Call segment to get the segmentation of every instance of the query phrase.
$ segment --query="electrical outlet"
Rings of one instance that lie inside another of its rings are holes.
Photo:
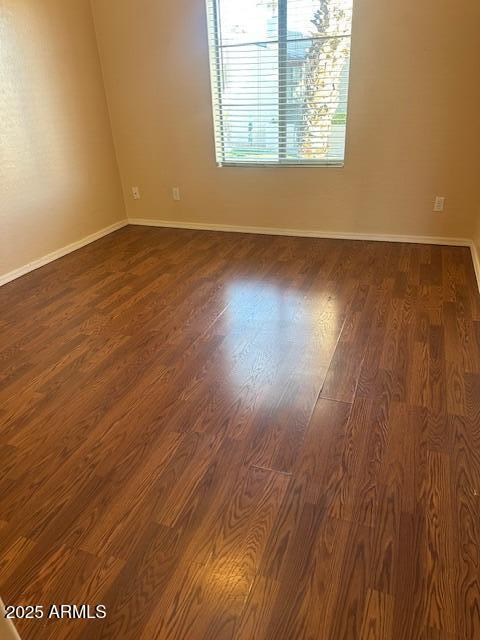
[[[180,191],[179,187],[173,187],[172,190],[173,201],[180,201],[181,197],[180,195]]]
[[[132,193],[134,200],[140,200],[141,196],[139,187],[137,186],[133,186],[132,189]]]
[[[443,212],[445,208],[445,197],[439,196],[438,195],[435,199],[434,203],[434,207],[433,211],[436,212]]]

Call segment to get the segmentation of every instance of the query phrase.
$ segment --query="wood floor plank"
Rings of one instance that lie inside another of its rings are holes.
[[[340,583],[338,596],[335,605],[335,611],[342,611],[342,615],[336,615],[332,621],[331,633],[332,637],[345,639],[359,637],[361,633],[368,592],[368,586],[371,582],[371,563],[372,533],[371,529],[362,524],[356,523],[350,528],[346,544],[346,549],[340,574]]]
[[[300,506],[305,502],[312,504],[319,504],[327,498],[327,503],[331,500],[333,476],[336,472],[340,461],[340,455],[339,451],[343,444],[351,411],[351,405],[320,398],[318,400],[293,471],[289,491],[298,495],[300,499],[287,501],[281,506],[285,508],[285,516],[291,512],[291,506],[296,503]],[[275,544],[282,548],[280,541],[283,534],[279,534],[284,526],[279,524],[275,531],[279,538]],[[282,522],[286,525],[289,519],[287,516]],[[275,554],[272,547],[272,562]],[[298,518],[298,511],[293,518]],[[267,553],[266,558],[271,554]],[[267,562],[265,566],[271,563]]]
[[[272,612],[273,604],[278,596],[279,584],[276,580],[261,575],[257,575],[251,589],[239,620],[235,628],[234,637],[239,640],[249,640],[252,638],[265,638]]]
[[[202,637],[229,637],[223,625],[234,626],[254,580],[266,542],[270,533],[289,480],[288,476],[273,471],[250,467],[241,473],[235,490],[229,501],[220,512],[212,513],[212,518],[207,518],[199,535],[199,542],[193,541],[195,562],[185,561],[179,568],[172,580],[172,588],[167,590],[164,597],[148,622],[142,637],[193,637],[194,631]]]
[[[450,471],[448,455],[435,452],[428,452],[427,459],[427,484],[425,488],[426,518],[426,581],[425,626],[455,636],[457,632],[457,620],[454,602],[455,596],[454,592],[456,565],[454,549],[453,514],[450,490]]]
[[[403,560],[398,563],[396,574],[394,596],[395,600],[394,604],[393,627],[392,639],[397,640],[409,640],[416,637],[426,637],[427,627],[425,626],[424,609],[426,583],[425,560],[425,517],[419,509],[415,514],[401,513],[399,532],[399,549],[398,554]]]
[[[373,590],[369,590],[366,603],[364,616],[360,633],[361,640],[388,640],[391,638],[393,622],[393,611],[394,601],[393,597],[378,591]]]
[[[457,633],[460,638],[480,637],[480,550],[478,543],[480,536],[480,469],[480,451],[466,419],[459,417],[451,417],[448,422],[454,438],[450,463],[450,472],[455,476],[451,495],[453,514],[454,539],[458,541],[458,546],[452,550],[457,556],[458,569],[455,577],[454,594],[457,619]]]
[[[305,503],[302,509],[286,561],[283,566],[279,577],[280,587],[277,597],[274,602],[265,636],[267,638],[274,638],[283,633],[289,637],[294,637],[299,634],[303,616],[304,601],[308,596],[312,575],[307,571],[307,567],[313,567],[313,560],[317,541],[325,515],[325,505],[313,505]],[[290,589],[291,584],[297,584],[294,592]]]

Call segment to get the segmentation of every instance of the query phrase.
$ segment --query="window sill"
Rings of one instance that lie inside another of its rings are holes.
[[[294,162],[290,163],[286,162],[282,163],[274,162],[237,162],[239,163],[230,162],[218,163],[218,168],[297,168],[344,168],[344,162],[338,162]]]

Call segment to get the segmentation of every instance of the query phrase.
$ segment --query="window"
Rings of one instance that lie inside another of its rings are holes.
[[[351,34],[352,0],[207,0],[216,156],[219,165],[343,165],[345,147]]]

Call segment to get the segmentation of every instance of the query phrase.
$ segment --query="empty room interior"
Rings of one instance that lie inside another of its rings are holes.
[[[474,0],[25,0],[0,0],[0,640],[480,640],[480,2]]]

